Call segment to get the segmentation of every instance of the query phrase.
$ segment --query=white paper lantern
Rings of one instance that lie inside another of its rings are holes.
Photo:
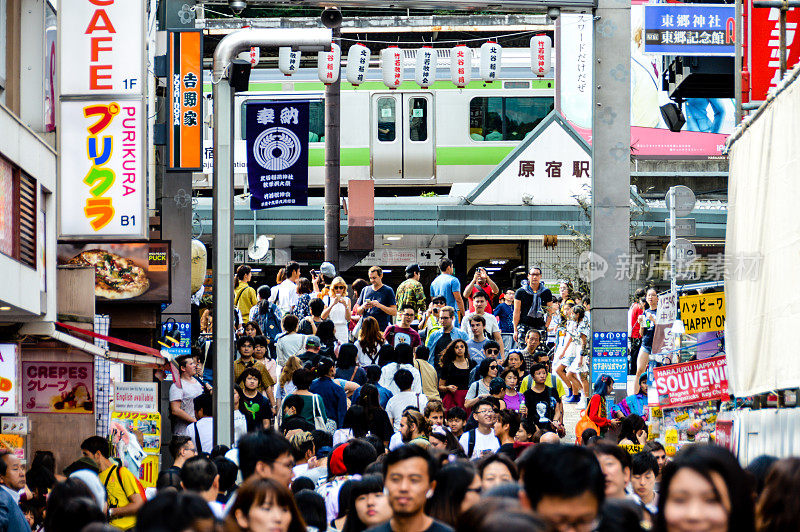
[[[370,50],[365,46],[359,43],[357,43],[349,48],[347,57],[346,74],[347,81],[353,85],[357,86],[364,82],[369,65],[370,55]]]
[[[539,77],[544,77],[549,73],[551,66],[551,50],[552,46],[550,38],[545,35],[538,35],[531,38],[530,43],[531,65],[531,69],[534,74]]]
[[[340,46],[332,42],[330,51],[318,52],[318,77],[324,84],[329,85],[337,81],[340,73]]]
[[[466,87],[471,82],[471,50],[465,45],[459,45],[451,48],[451,61],[450,65],[451,77],[453,83],[460,88]]]
[[[427,88],[436,81],[436,65],[437,57],[435,52],[431,46],[423,46],[417,53],[415,67],[415,82],[422,88]]]
[[[252,47],[248,50],[238,54],[237,58],[248,61],[253,67],[257,65],[260,59],[260,47]]]
[[[499,75],[501,65],[502,47],[497,43],[493,41],[489,41],[480,46],[480,76],[485,82],[490,83],[497,79]]]
[[[292,51],[290,47],[279,47],[278,65],[279,69],[285,76],[290,76],[297,71],[300,65],[301,53],[300,51]]]
[[[390,89],[396,89],[402,83],[404,70],[403,61],[403,56],[401,50],[396,46],[389,46],[381,51],[380,59],[383,83]]]

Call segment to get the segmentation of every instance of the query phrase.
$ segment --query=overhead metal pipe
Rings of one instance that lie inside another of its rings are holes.
[[[247,28],[226,35],[218,44],[213,55],[212,80],[215,84],[225,77],[225,70],[232,60],[241,52],[245,51],[254,46],[265,48],[287,46],[305,51],[329,50],[332,38],[332,30],[320,28],[306,29]]]
[[[213,176],[213,264],[214,308],[213,325],[215,346],[214,353],[214,380],[216,391],[214,395],[215,443],[229,446],[233,445],[232,363],[234,332],[233,328],[234,276],[233,268],[234,208],[233,180],[234,170],[234,102],[235,92],[229,81],[229,66],[237,54],[254,46],[265,48],[276,48],[281,46],[321,50],[330,48],[332,33],[330,29],[243,29],[230,34],[220,41],[214,52],[212,72],[214,124],[213,139],[214,161]]]

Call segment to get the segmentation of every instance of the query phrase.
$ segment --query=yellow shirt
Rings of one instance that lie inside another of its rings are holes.
[[[256,291],[245,282],[239,282],[234,291],[236,307],[239,309],[242,315],[242,323],[244,324],[249,321],[250,309],[258,303],[257,298]]]
[[[107,501],[110,508],[118,508],[126,506],[131,502],[130,497],[139,493],[136,479],[133,475],[127,468],[115,465],[105,470],[99,474],[99,478],[105,487],[107,495]],[[111,525],[120,529],[125,530],[133,528],[136,523],[136,515],[132,515],[110,520]],[[120,485],[120,479],[123,481]]]
[[[565,395],[565,389],[563,383],[560,378],[552,374],[550,374],[546,380],[545,385],[552,388],[554,380],[556,384],[556,390],[561,398]],[[532,375],[528,375],[523,378],[519,388],[519,393],[523,393],[532,387],[533,379]]]

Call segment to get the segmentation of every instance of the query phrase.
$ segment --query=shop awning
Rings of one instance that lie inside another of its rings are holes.
[[[21,329],[19,334],[46,336],[96,356],[102,357],[113,361],[135,366],[146,367],[162,368],[167,361],[158,350],[131,342],[99,334],[94,332],[58,322],[26,323]],[[77,337],[69,332],[92,338],[98,339],[130,349],[137,352],[121,352],[99,347],[92,342]],[[56,325],[70,331],[66,332],[57,330]]]

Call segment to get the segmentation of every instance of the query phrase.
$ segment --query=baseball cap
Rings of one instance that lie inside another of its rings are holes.
[[[420,273],[421,271],[420,267],[417,263],[413,263],[413,264],[408,265],[405,270],[406,275],[407,274],[416,273]]]
[[[320,271],[323,276],[332,278],[336,276],[336,271],[335,267],[332,263],[328,262],[323,262],[320,267]]]
[[[315,335],[312,335],[306,338],[306,348],[313,347],[321,347],[321,341],[319,337]]]

